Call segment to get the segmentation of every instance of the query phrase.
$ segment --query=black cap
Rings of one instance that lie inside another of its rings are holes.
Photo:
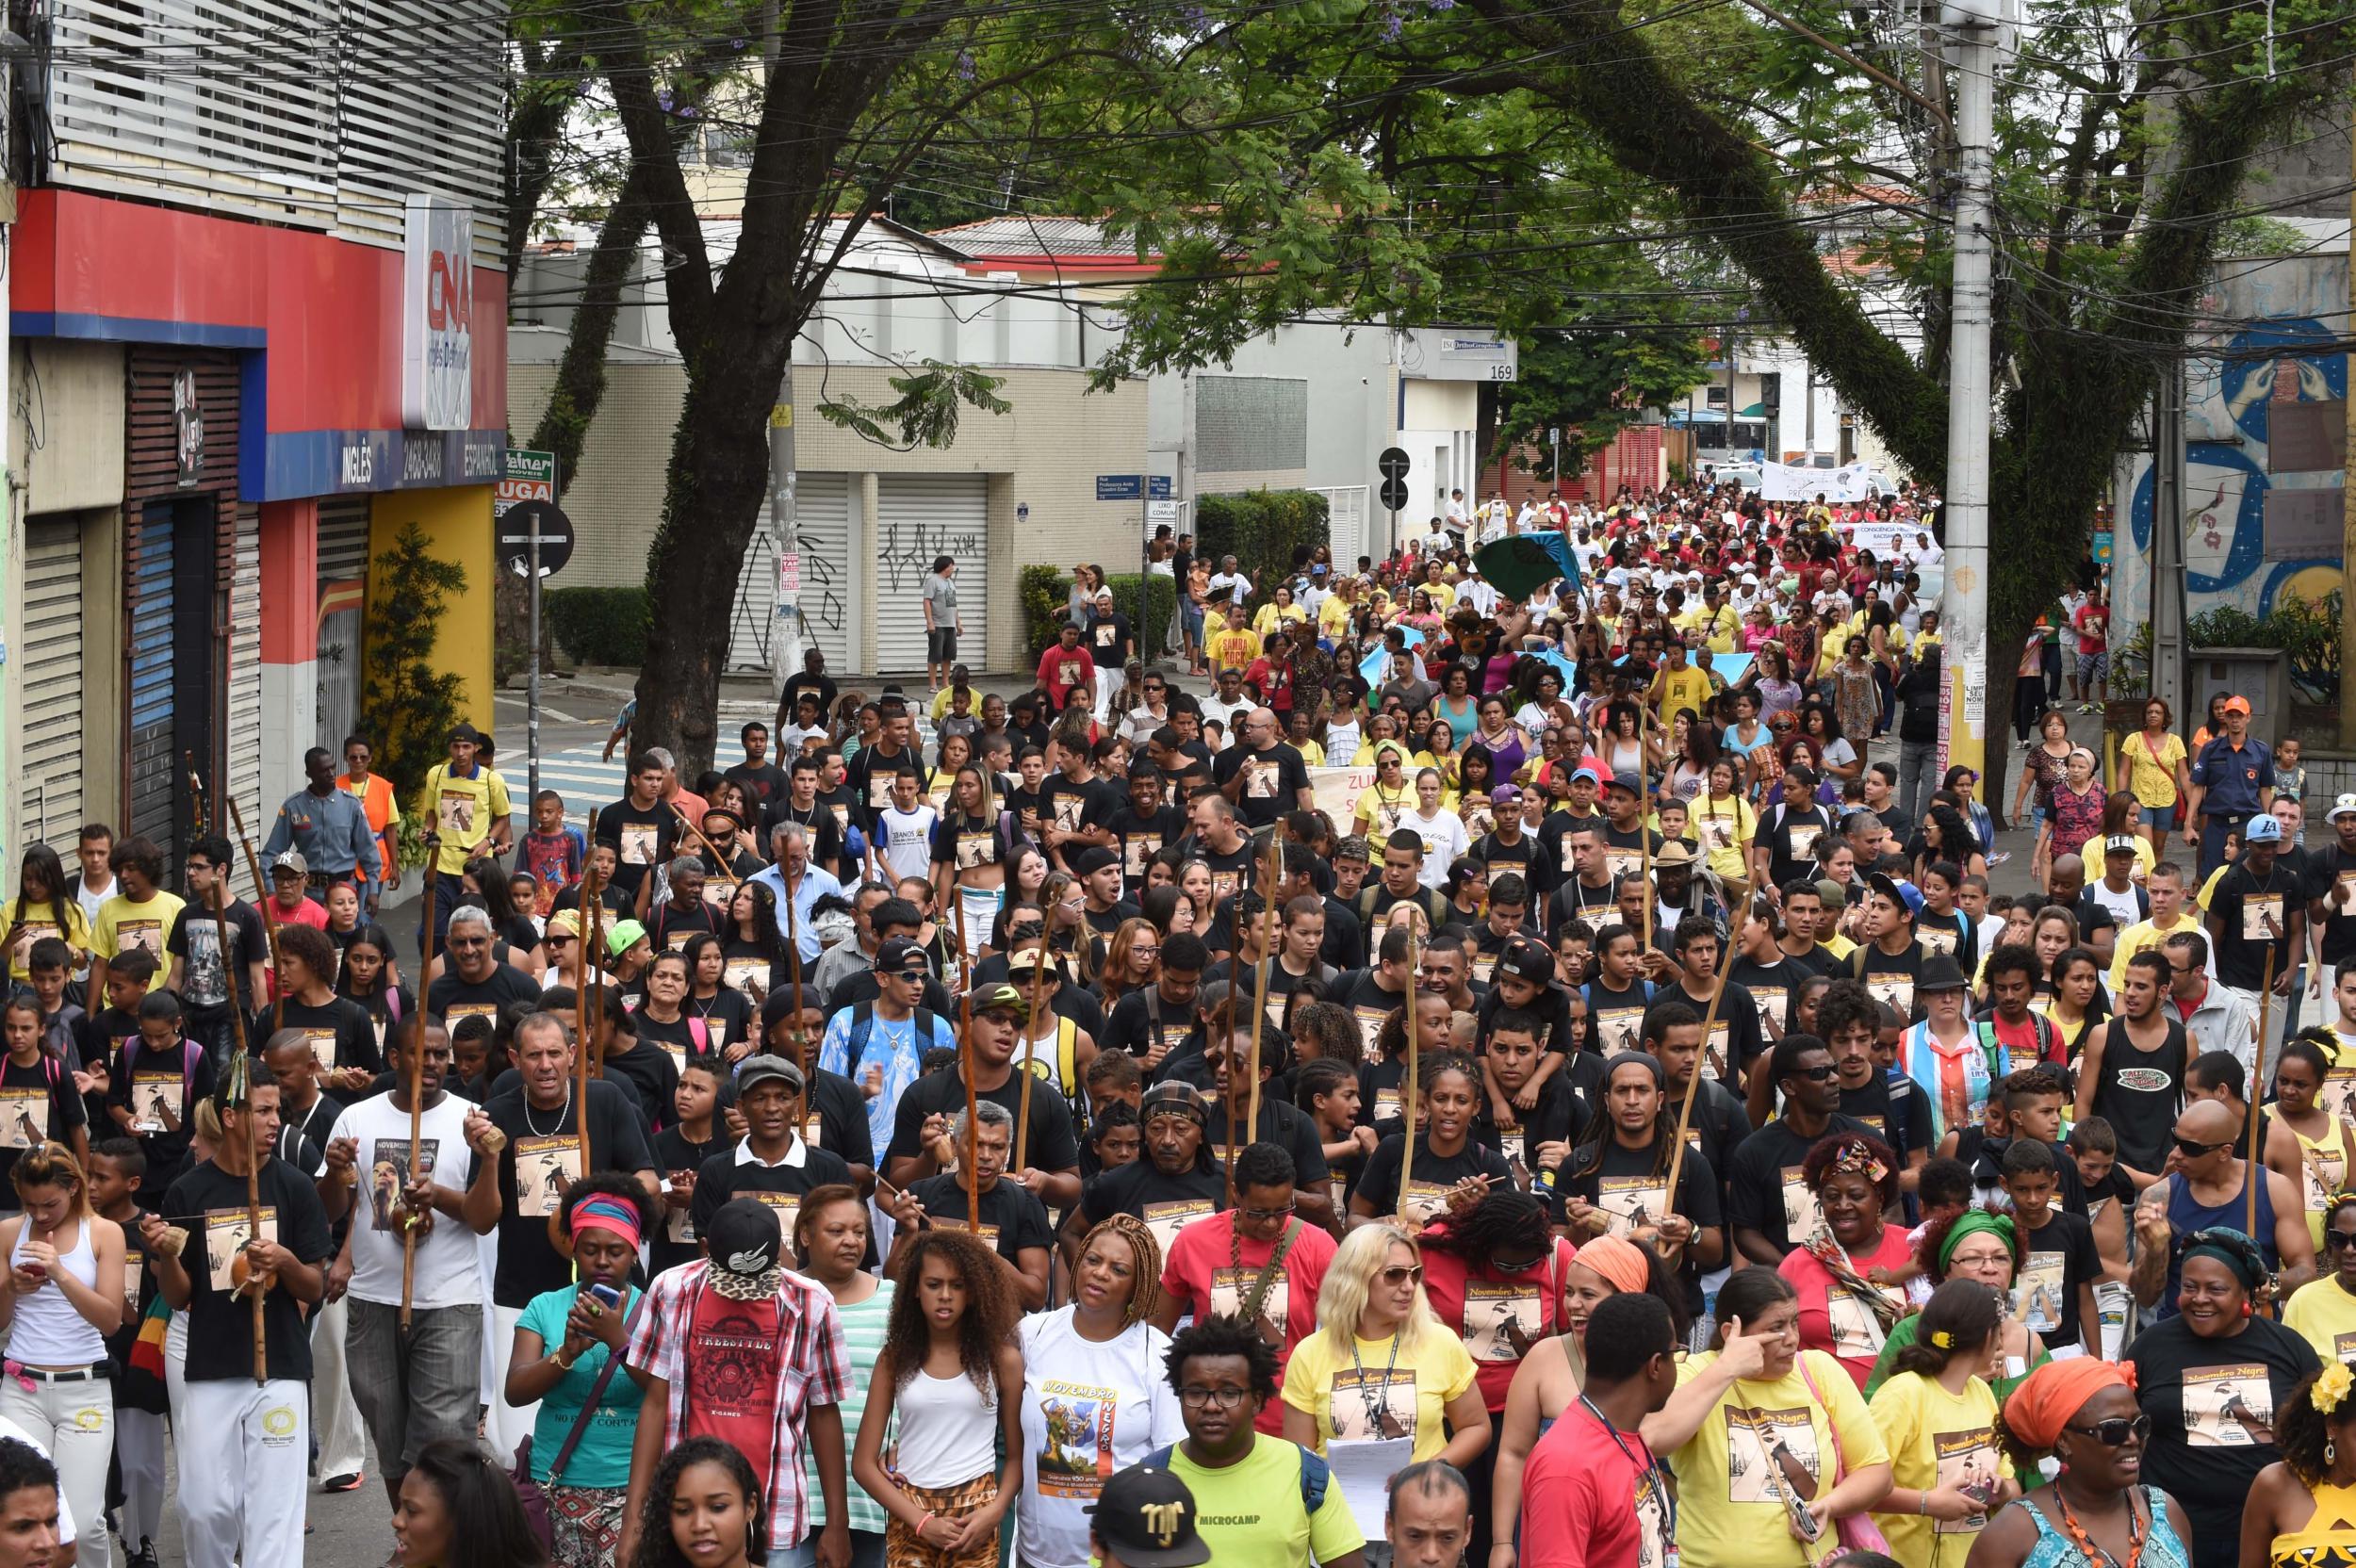
[[[756,1298],[776,1289],[771,1275],[783,1267],[782,1229],[777,1211],[751,1198],[739,1197],[723,1203],[713,1214],[703,1233],[710,1261],[709,1280],[714,1291],[735,1299]]]
[[[1210,1561],[1212,1553],[1197,1528],[1195,1500],[1186,1484],[1172,1473],[1140,1464],[1118,1472],[1105,1480],[1091,1511],[1091,1534],[1126,1568],[1192,1568]]]
[[[930,956],[919,942],[905,937],[893,937],[884,941],[879,947],[874,968],[877,973],[903,974],[919,972],[928,979],[932,972]]]
[[[1067,857],[1067,866],[1073,875],[1084,878],[1099,871],[1119,864],[1118,858],[1109,848],[1090,845]]]

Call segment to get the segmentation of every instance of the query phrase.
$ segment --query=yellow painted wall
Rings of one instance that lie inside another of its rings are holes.
[[[376,600],[378,566],[406,526],[414,522],[423,532],[434,557],[458,565],[466,572],[466,589],[449,600],[436,639],[436,670],[457,674],[465,683],[461,715],[488,732],[493,727],[494,575],[496,567],[492,516],[493,490],[489,485],[383,493],[373,498],[370,528],[370,601]]]

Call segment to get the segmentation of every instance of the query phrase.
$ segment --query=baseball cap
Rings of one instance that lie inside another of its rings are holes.
[[[709,1260],[708,1282],[715,1292],[733,1300],[752,1300],[775,1294],[782,1268],[782,1229],[777,1211],[753,1199],[739,1196],[719,1206],[703,1231]]]
[[[2356,793],[2345,793],[2338,796],[2326,813],[2327,821],[2335,821],[2344,816],[2356,815]]]
[[[1634,795],[1642,796],[1644,789],[1641,779],[1635,775],[1625,773],[1616,773],[1607,781],[1606,788],[1615,790],[1624,790]]]
[[[1363,835],[1352,834],[1344,838],[1336,847],[1333,859],[1370,862],[1371,853],[1368,840]]]
[[[906,937],[893,937],[883,942],[878,950],[874,969],[878,973],[902,973],[920,972],[925,977],[931,977],[931,958],[918,942]]]
[[[773,1080],[783,1082],[793,1093],[800,1094],[806,1086],[806,1081],[800,1069],[792,1061],[779,1055],[764,1053],[746,1056],[736,1070],[736,1087],[740,1097],[758,1083]]]
[[[610,956],[618,957],[639,943],[647,939],[647,932],[638,921],[625,920],[617,923],[608,932],[606,939]]]
[[[1059,956],[1046,956],[1043,961],[1040,950],[1035,946],[1022,949],[1010,955],[1007,959],[1007,970],[1010,976],[1019,975],[1028,978],[1034,972],[1043,969],[1046,974],[1059,981],[1068,978],[1068,963]]]
[[[1919,917],[1925,901],[1921,890],[1909,882],[1882,874],[1876,873],[1868,879],[1868,885],[1872,890],[1902,905],[1911,917]]]
[[[2105,856],[2123,853],[2130,855],[2136,854],[2141,841],[2136,836],[2128,834],[2113,834],[2105,840],[2104,849]]]
[[[2246,697],[2236,694],[2228,697],[2221,706],[2221,711],[2227,713],[2238,713],[2248,717],[2251,712],[2251,708]]]
[[[1518,801],[1521,793],[1519,788],[1511,782],[1501,782],[1495,785],[1489,792],[1492,804],[1506,804]]]
[[[1126,1568],[1194,1568],[1210,1560],[1212,1553],[1196,1527],[1194,1498],[1184,1482],[1168,1471],[1138,1464],[1118,1472],[1103,1483],[1097,1503],[1089,1510],[1092,1535]]]
[[[1521,938],[1507,942],[1497,958],[1495,973],[1543,986],[1552,983],[1555,972],[1554,956],[1544,944],[1530,938]]]
[[[485,737],[470,723],[462,721],[450,729],[448,739],[451,742],[465,742],[480,745]]]
[[[1140,1122],[1149,1120],[1157,1114],[1178,1114],[1189,1116],[1199,1123],[1207,1121],[1205,1100],[1194,1085],[1173,1079],[1153,1086],[1141,1099],[1139,1110]]]
[[[2263,814],[2250,818],[2244,836],[2245,844],[2280,843],[2282,838],[2282,824],[2270,814]]]
[[[1819,879],[1814,884],[1824,908],[1829,911],[1838,911],[1845,908],[1849,896],[1846,885],[1835,879],[1827,877]]]
[[[1583,763],[1572,770],[1570,776],[1575,781],[1582,776],[1600,788],[1605,781],[1599,769],[1591,764]]]
[[[282,872],[289,873],[297,876],[307,876],[309,873],[308,863],[300,852],[291,848],[281,853],[272,861],[272,874]]]
[[[973,999],[973,1012],[1004,1011],[1012,1013],[1018,1021],[1027,1021],[1030,1015],[1028,1004],[1022,991],[1010,984],[1002,984],[981,988]]]

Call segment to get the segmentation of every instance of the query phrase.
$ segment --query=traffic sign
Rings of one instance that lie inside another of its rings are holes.
[[[1411,469],[1412,461],[1405,449],[1393,447],[1383,451],[1378,460],[1378,471],[1384,480],[1403,481]]]
[[[575,528],[553,501],[533,498],[512,505],[497,523],[498,547],[503,565],[520,577],[529,571],[532,520],[538,518],[540,575],[545,578],[562,569],[568,562],[575,547]]]
[[[1133,501],[1144,498],[1143,478],[1137,474],[1123,474],[1106,475],[1099,474],[1095,481],[1095,498],[1101,501]]]
[[[1384,480],[1380,487],[1379,498],[1382,505],[1388,511],[1397,512],[1406,508],[1409,501],[1409,492],[1403,478],[1392,477]]]

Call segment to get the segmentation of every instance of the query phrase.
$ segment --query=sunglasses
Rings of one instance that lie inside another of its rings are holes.
[[[1387,1266],[1382,1270],[1379,1277],[1383,1284],[1395,1288],[1402,1284],[1420,1284],[1424,1274],[1422,1265]]]
[[[2153,1419],[2147,1413],[2132,1417],[2118,1417],[2108,1418],[2085,1427],[2069,1427],[2064,1429],[2093,1437],[2099,1443],[2114,1448],[2123,1446],[2131,1438],[2139,1444],[2149,1439]]]
[[[2176,1136],[2172,1140],[2178,1152],[2188,1159],[2198,1159],[2218,1151],[2233,1148],[2234,1140],[2209,1143]]]
[[[2322,1236],[2323,1244],[2327,1250],[2335,1250],[2344,1249],[2356,1244],[2356,1233],[2326,1229]]]
[[[1824,1082],[1833,1079],[1837,1074],[1838,1069],[1829,1063],[1822,1066],[1810,1068],[1795,1068],[1792,1075],[1817,1082]]]

